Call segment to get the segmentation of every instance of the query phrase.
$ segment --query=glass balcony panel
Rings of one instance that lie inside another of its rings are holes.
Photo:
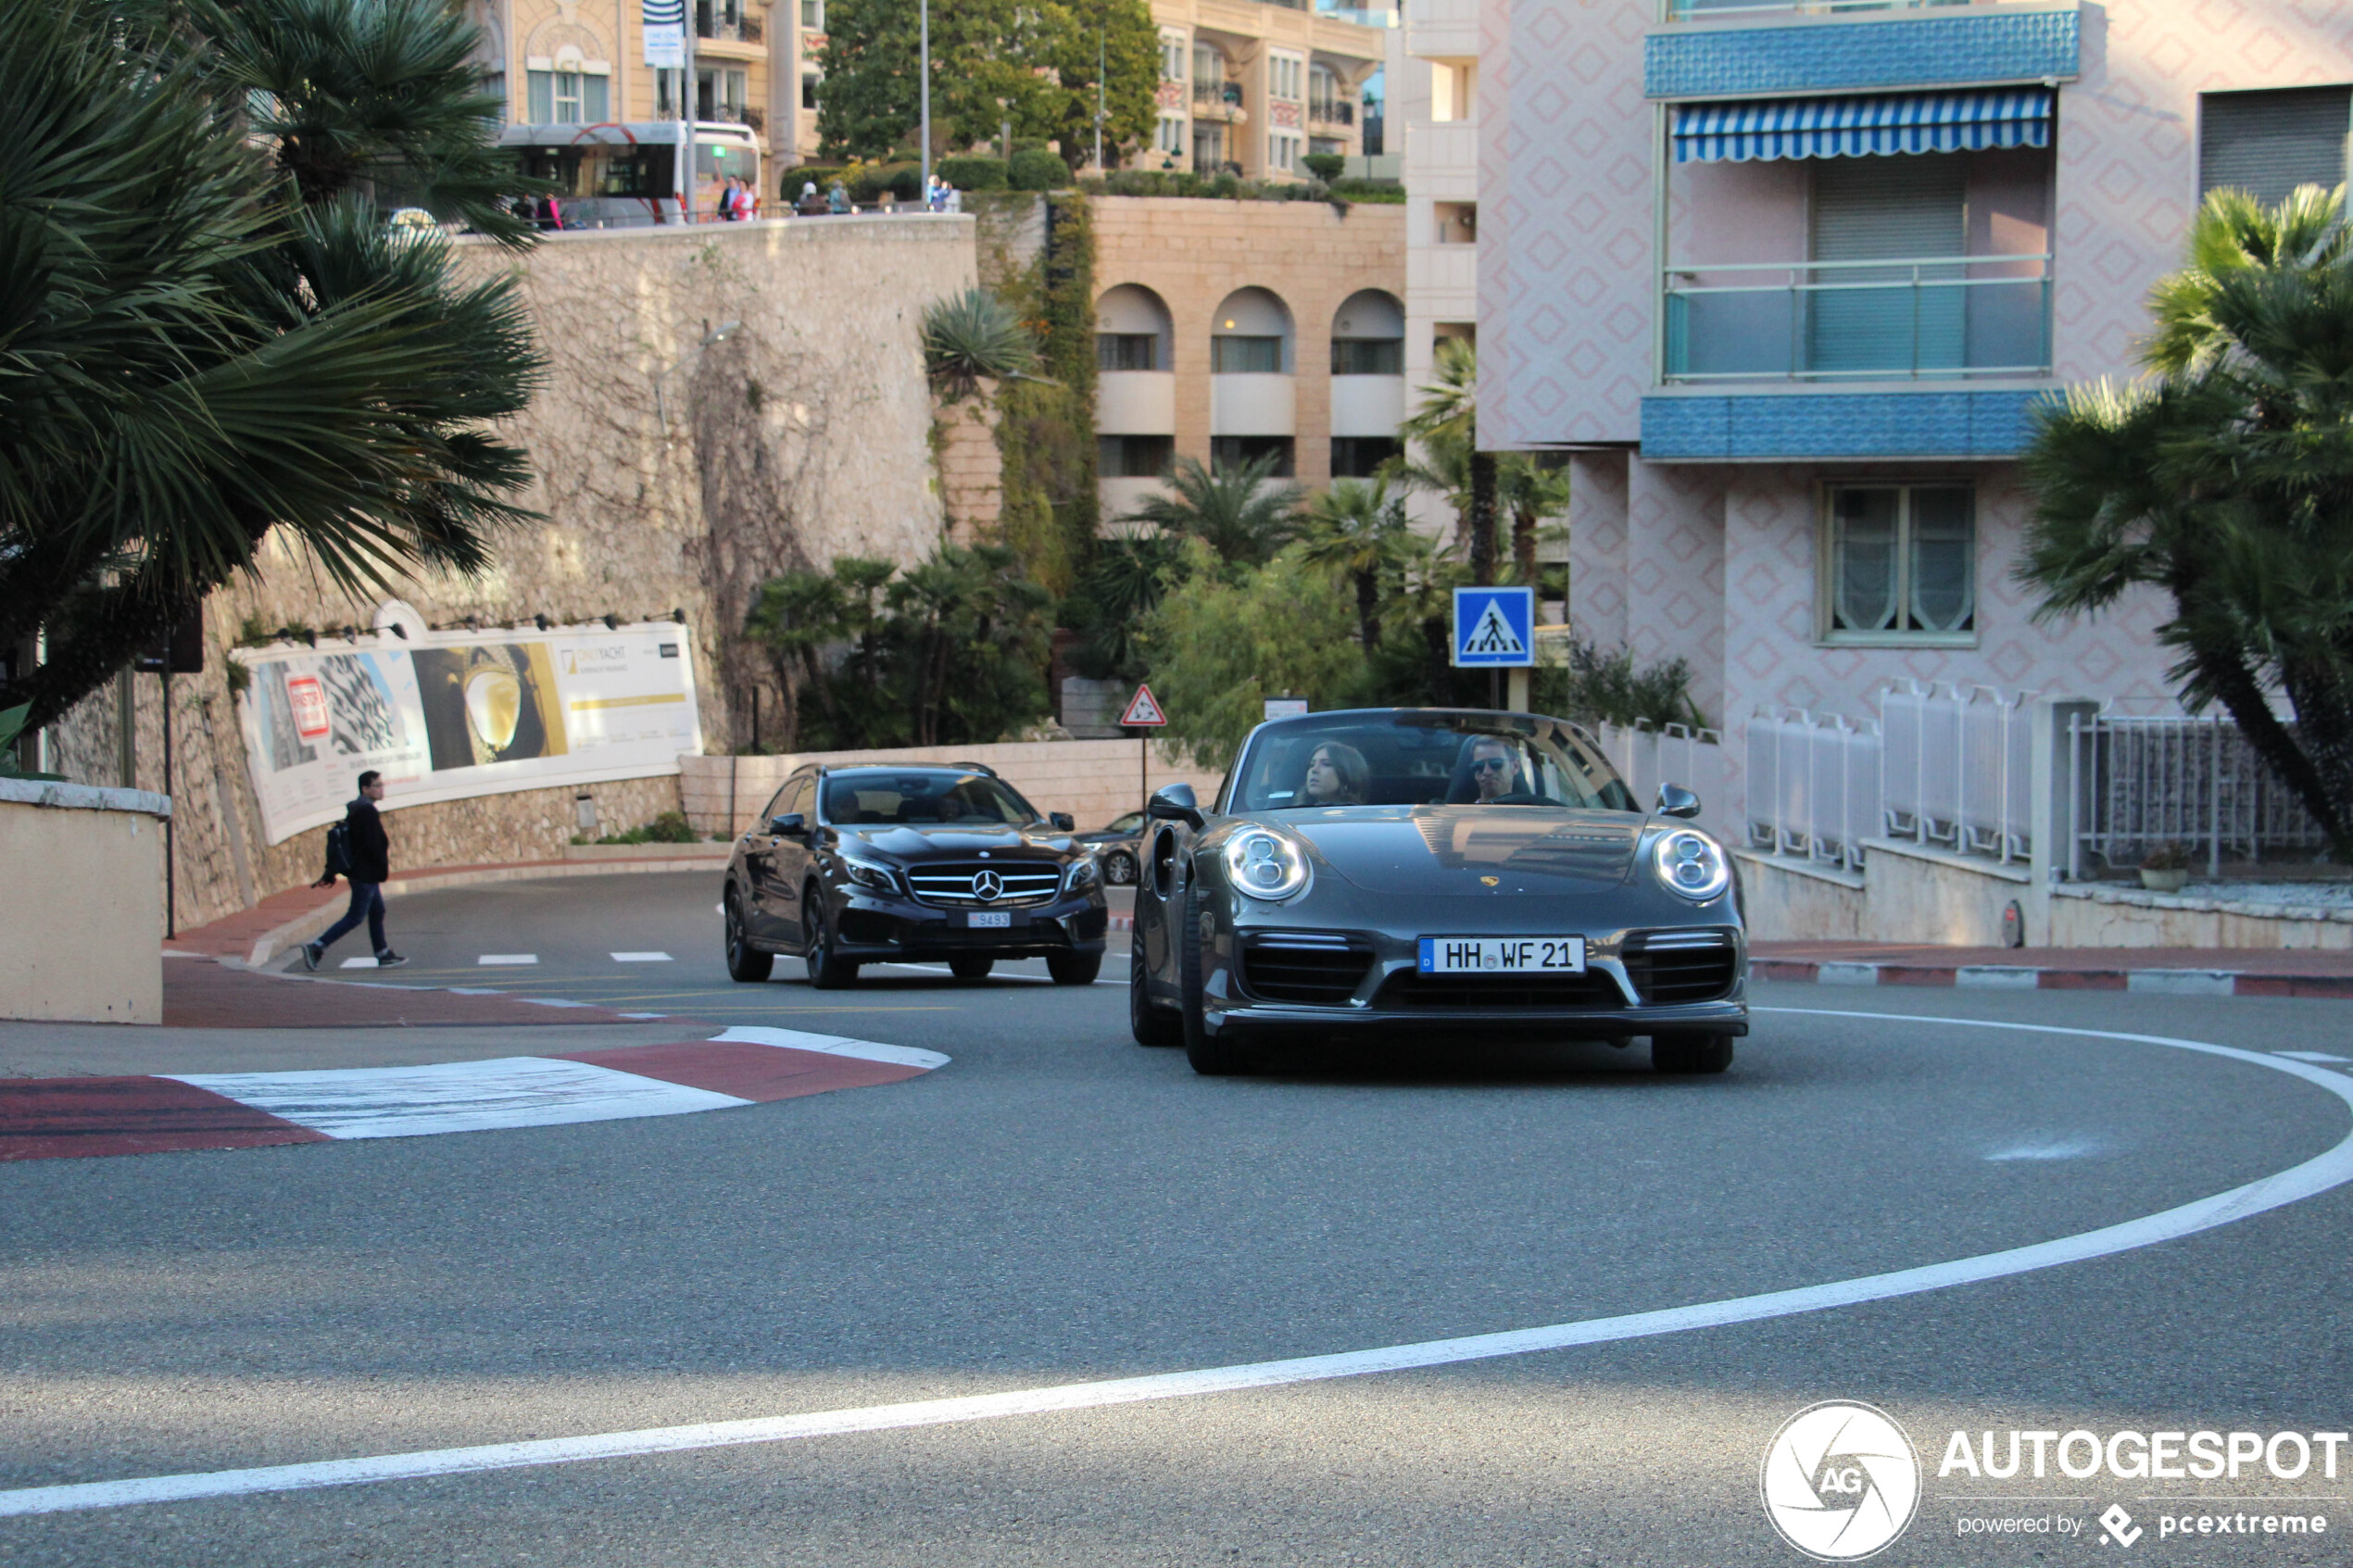
[[[1665,381],[1951,379],[1984,375],[2036,376],[2048,370],[2049,279],[2045,257],[2005,257],[1848,264],[1815,263],[1680,267],[1667,274]]]

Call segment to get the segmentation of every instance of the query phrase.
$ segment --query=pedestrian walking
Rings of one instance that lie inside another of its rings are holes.
[[[832,215],[849,215],[852,209],[851,200],[846,187],[837,178],[830,186],[824,204],[824,210]],[[813,191],[813,186],[807,187]]]
[[[332,886],[340,873],[350,883],[350,906],[343,918],[301,950],[305,968],[316,972],[328,947],[365,922],[379,968],[397,967],[409,961],[390,947],[384,931],[385,908],[381,887],[388,878],[389,843],[377,807],[386,789],[380,771],[370,770],[358,776],[359,796],[347,807],[344,822],[329,833],[328,865],[313,887]]]

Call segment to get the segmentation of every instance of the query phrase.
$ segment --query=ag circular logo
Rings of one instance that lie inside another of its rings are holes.
[[[1781,1426],[1767,1451],[1762,1473],[1762,1495],[1767,1512],[1781,1537],[1796,1549],[1821,1562],[1850,1562],[1871,1556],[1898,1538],[1910,1524],[1919,1502],[1919,1471],[1917,1454],[1905,1433],[1887,1414],[1869,1405],[1848,1401],[1824,1401],[1800,1411]]]

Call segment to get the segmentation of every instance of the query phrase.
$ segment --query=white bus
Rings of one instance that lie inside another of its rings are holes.
[[[754,133],[741,123],[700,122],[695,127],[691,179],[686,169],[682,121],[628,123],[510,125],[501,132],[498,144],[516,153],[524,173],[556,184],[554,222],[568,230],[717,221],[719,195],[728,176],[737,176],[755,197],[754,216],[760,215],[761,158]]]

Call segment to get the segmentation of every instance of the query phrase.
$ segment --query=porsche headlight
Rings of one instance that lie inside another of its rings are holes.
[[[1269,830],[1253,828],[1239,832],[1226,843],[1223,853],[1229,882],[1239,891],[1253,897],[1272,901],[1290,897],[1305,887],[1309,875],[1306,859],[1296,843]]]
[[[1706,834],[1688,828],[1662,834],[1653,847],[1653,861],[1658,880],[1669,889],[1695,902],[1707,902],[1723,893],[1730,883],[1730,868],[1724,851]]]
[[[895,873],[887,866],[845,856],[841,861],[845,872],[852,882],[866,887],[885,892],[898,892],[898,883]]]
[[[1101,877],[1096,859],[1090,854],[1080,858],[1072,864],[1065,874],[1063,885],[1064,892],[1079,892],[1095,885]]]

